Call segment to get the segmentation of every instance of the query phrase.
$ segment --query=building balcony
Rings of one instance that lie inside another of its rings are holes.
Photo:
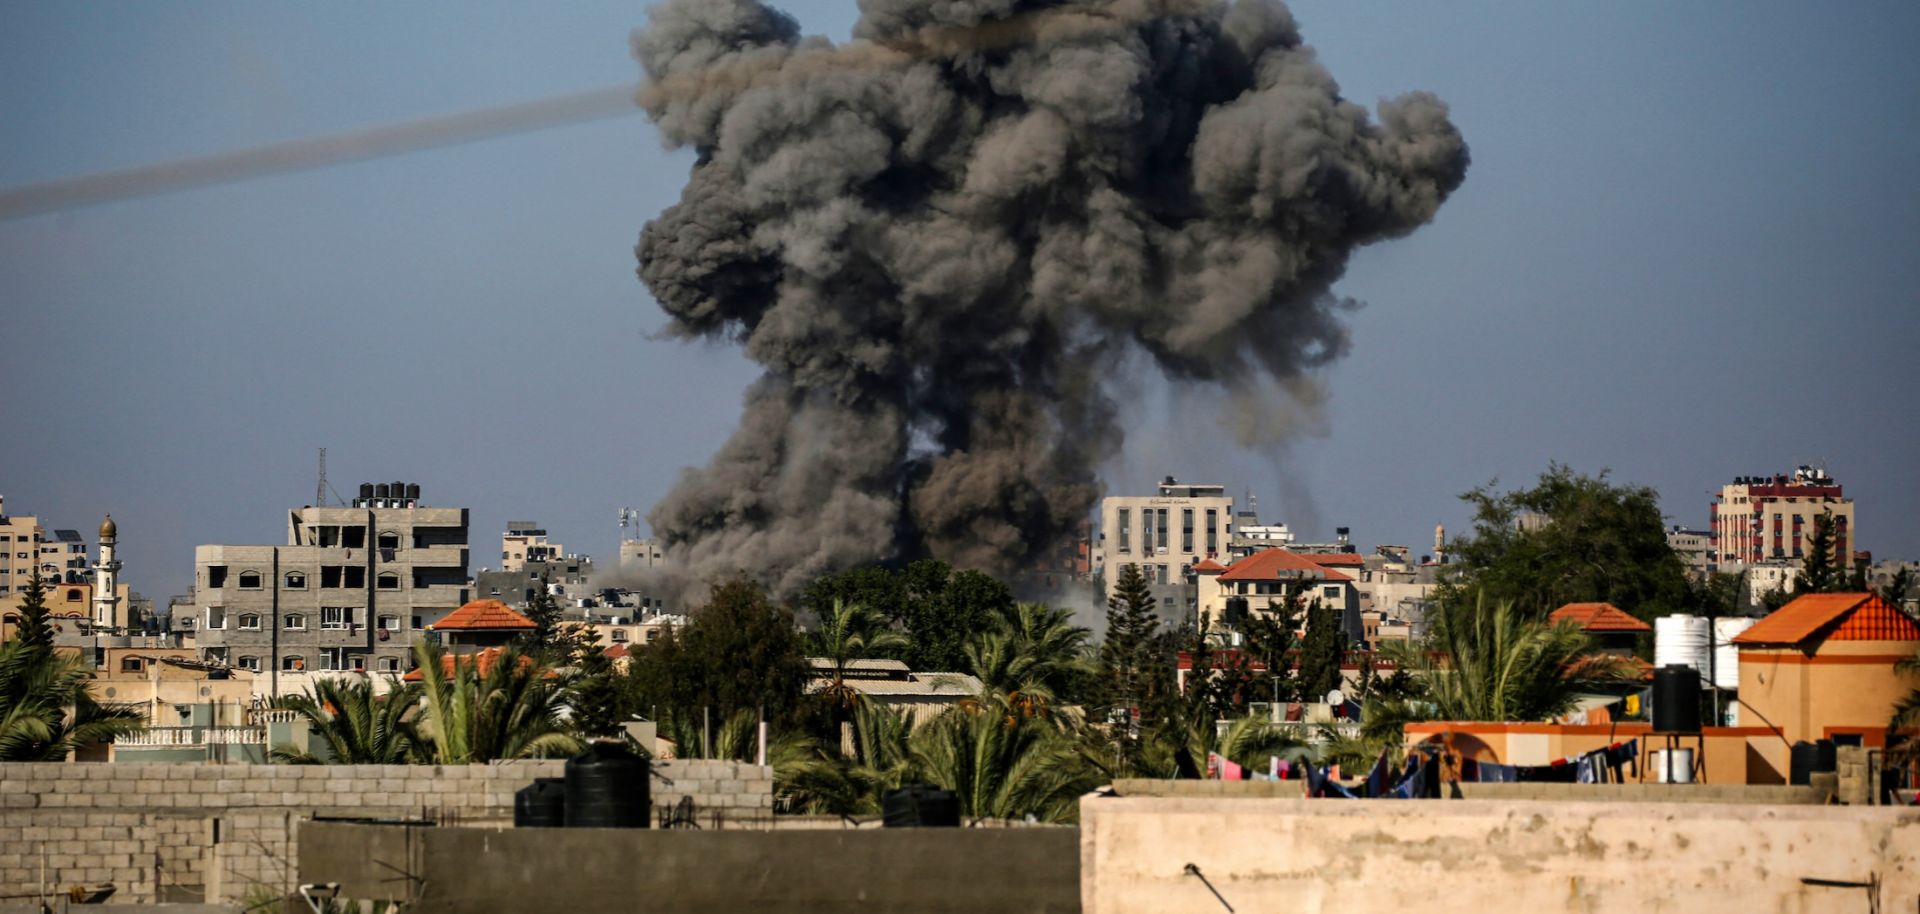
[[[264,726],[216,727],[189,727],[154,727],[140,733],[115,738],[113,744],[118,747],[141,748],[186,747],[221,745],[263,745],[267,739]]]

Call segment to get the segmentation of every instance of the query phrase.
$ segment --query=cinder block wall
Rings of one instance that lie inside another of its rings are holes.
[[[511,822],[514,793],[537,777],[560,777],[565,762],[554,760],[463,766],[328,766],[148,764],[0,763],[0,895],[17,899],[41,891],[43,864],[46,884],[58,889],[80,884],[115,883],[116,902],[241,900],[254,885],[278,892],[290,889],[295,878],[297,824],[315,817],[425,819],[445,823]],[[651,795],[657,810],[691,796],[701,826],[769,819],[772,809],[772,770],[737,762],[678,760],[656,763]]]

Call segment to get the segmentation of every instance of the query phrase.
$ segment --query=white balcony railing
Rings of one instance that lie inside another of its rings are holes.
[[[114,745],[124,747],[185,747],[215,745],[261,745],[267,740],[264,727],[158,727],[136,734],[118,737],[114,741]]]

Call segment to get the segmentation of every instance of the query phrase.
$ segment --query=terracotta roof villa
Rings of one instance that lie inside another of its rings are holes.
[[[1550,623],[1575,622],[1598,643],[1601,650],[1609,653],[1631,656],[1634,652],[1637,636],[1652,631],[1652,626],[1609,603],[1601,602],[1568,603],[1549,615]]]
[[[428,626],[429,630],[443,636],[445,645],[452,654],[470,654],[492,647],[501,647],[538,627],[533,621],[497,600],[482,599],[469,602],[442,619]]]
[[[1894,671],[1893,664],[1920,651],[1920,625],[1894,606],[1872,593],[1834,593],[1802,595],[1731,639],[1739,651],[1740,701],[1765,723],[1778,728],[1789,742],[1844,737],[1871,746],[1883,745],[1885,727],[1894,704],[1910,691],[1910,684]]]

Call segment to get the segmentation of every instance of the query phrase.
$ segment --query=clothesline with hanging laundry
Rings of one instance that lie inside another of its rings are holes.
[[[1463,759],[1460,764],[1460,781],[1486,783],[1516,782],[1555,783],[1627,783],[1629,776],[1638,776],[1639,739],[1615,743],[1572,758],[1561,758],[1545,765],[1517,766]]]

